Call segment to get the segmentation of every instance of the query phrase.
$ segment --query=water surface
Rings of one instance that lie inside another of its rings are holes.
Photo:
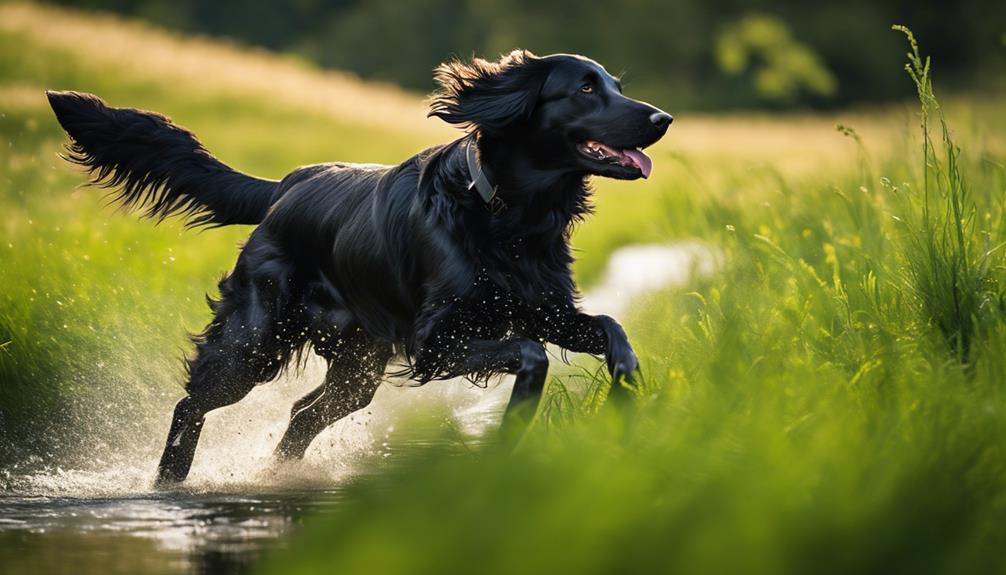
[[[212,573],[246,573],[263,553],[283,544],[306,518],[336,509],[346,487],[370,474],[387,472],[401,458],[432,450],[465,454],[497,424],[510,385],[504,383],[485,390],[463,382],[438,382],[423,388],[382,387],[371,406],[335,425],[318,437],[302,462],[276,467],[271,454],[285,425],[290,405],[320,377],[320,362],[302,374],[256,388],[243,402],[210,415],[185,489],[157,490],[152,487],[161,437],[145,437],[107,453],[97,453],[93,465],[75,468],[41,465],[34,469],[3,470],[6,488],[0,491],[0,572],[5,574]]]

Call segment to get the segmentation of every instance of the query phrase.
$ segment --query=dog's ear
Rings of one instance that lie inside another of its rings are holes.
[[[542,60],[526,50],[514,50],[495,63],[475,57],[469,62],[454,60],[438,65],[433,74],[438,86],[432,97],[429,116],[435,116],[453,124],[490,131],[499,131],[531,116],[546,76]]]

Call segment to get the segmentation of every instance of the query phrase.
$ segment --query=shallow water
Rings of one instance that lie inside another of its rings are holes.
[[[240,403],[209,415],[186,488],[158,492],[152,486],[161,437],[142,438],[134,445],[119,446],[122,452],[82,468],[41,467],[34,470],[4,470],[9,487],[0,493],[0,573],[245,573],[262,553],[281,544],[306,516],[321,514],[337,506],[346,486],[368,474],[387,472],[401,458],[432,450],[464,453],[497,425],[510,386],[504,383],[484,390],[462,382],[436,382],[422,388],[383,386],[370,407],[347,418],[320,435],[301,462],[275,467],[271,456],[292,402],[321,378],[322,364],[316,361],[302,374],[259,387]]]
[[[315,490],[249,494],[217,493],[152,493],[110,498],[0,496],[0,561],[6,573],[154,573],[245,572],[261,552],[279,543],[284,535],[307,513],[323,512],[338,501],[338,491]]]

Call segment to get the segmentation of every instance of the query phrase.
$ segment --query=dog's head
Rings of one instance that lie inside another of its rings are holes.
[[[469,62],[451,61],[438,66],[434,74],[440,89],[433,94],[430,115],[492,137],[528,147],[545,167],[622,179],[649,177],[653,163],[641,150],[661,139],[672,121],[671,115],[646,103],[622,95],[620,82],[597,63],[581,56],[562,54],[538,57],[526,51],[515,51],[494,62],[476,58]]]

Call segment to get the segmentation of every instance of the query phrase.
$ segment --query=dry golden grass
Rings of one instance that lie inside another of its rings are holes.
[[[0,84],[0,104],[4,110],[21,110],[34,109],[45,105],[45,100],[42,96],[42,89],[33,85],[21,83],[14,83],[10,84]]]
[[[696,159],[713,160],[744,165],[761,165],[770,166],[788,176],[806,176],[818,173],[829,166],[845,166],[855,161],[856,151],[847,139],[838,134],[834,126],[839,123],[854,126],[872,152],[887,152],[900,132],[897,128],[906,124],[907,113],[895,107],[871,110],[857,110],[827,114],[802,113],[783,116],[740,114],[722,115],[684,115],[677,118],[668,135],[655,149],[659,151],[674,151]]]
[[[441,138],[448,138],[454,132],[438,121],[427,118],[423,100],[390,85],[364,82],[348,74],[332,71],[321,71],[293,58],[239,46],[222,40],[178,35],[135,21],[112,16],[38,5],[17,3],[0,5],[0,30],[28,35],[34,45],[85,55],[91,61],[105,66],[119,74],[125,73],[136,78],[185,85],[187,90],[212,94],[268,96],[280,106],[294,106],[324,113],[343,121],[386,128],[429,131]],[[21,99],[22,93],[8,94],[6,90],[0,96],[6,105],[7,95]]]

